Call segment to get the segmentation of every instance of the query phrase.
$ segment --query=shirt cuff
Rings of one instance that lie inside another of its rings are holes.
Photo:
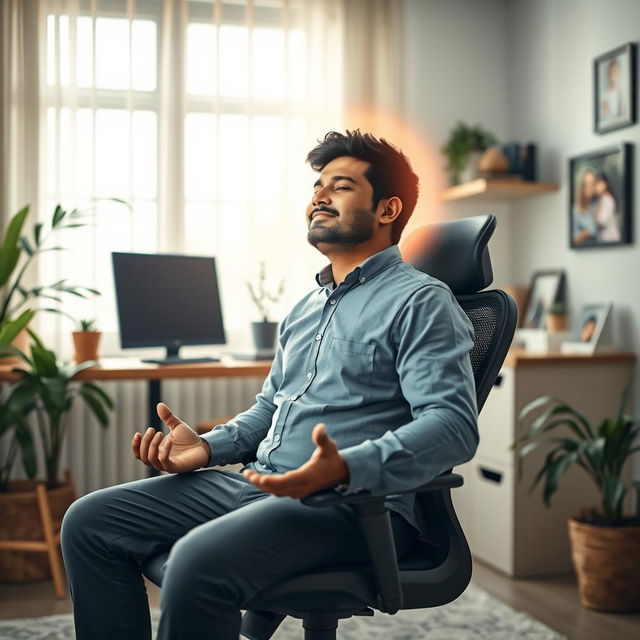
[[[200,436],[204,441],[208,443],[211,451],[209,466],[224,465],[234,462],[236,447],[233,439],[223,425],[218,425],[207,433]]]
[[[349,470],[350,479],[346,488],[340,489],[342,493],[354,493],[366,489],[371,489],[379,482],[380,478],[381,466],[379,458],[379,450],[370,439],[360,444],[340,450],[338,451],[345,461]]]

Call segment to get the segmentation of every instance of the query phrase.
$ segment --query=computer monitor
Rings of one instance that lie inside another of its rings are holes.
[[[222,344],[226,342],[216,270],[215,258],[179,255],[128,253],[113,252],[112,256],[121,343],[122,348],[166,347],[165,359],[145,361],[161,364],[217,360],[215,358],[180,358],[179,351],[182,345],[194,345]]]

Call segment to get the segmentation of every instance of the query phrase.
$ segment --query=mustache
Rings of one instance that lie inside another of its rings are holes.
[[[325,212],[331,214],[335,216],[338,216],[338,211],[334,209],[324,206],[314,208],[311,212],[310,215],[312,218],[314,214],[320,212]]]

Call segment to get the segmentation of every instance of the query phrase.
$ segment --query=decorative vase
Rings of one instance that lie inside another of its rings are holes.
[[[98,348],[101,336],[101,332],[95,331],[81,331],[72,333],[75,349],[74,359],[76,363],[80,363],[90,360],[99,360]]]
[[[549,332],[561,332],[567,330],[567,316],[563,314],[555,314],[547,313],[546,318],[546,325]]]
[[[478,163],[482,153],[481,151],[475,150],[469,152],[469,154],[465,166],[459,174],[459,179],[461,183],[469,182],[477,178],[478,172]]]
[[[276,341],[278,323],[274,322],[252,322],[252,329],[255,349],[259,351],[267,351],[274,350]]]
[[[478,170],[489,175],[496,174],[502,174],[507,173],[509,166],[509,161],[505,155],[499,147],[495,146],[488,148],[480,157],[478,161]]]
[[[568,525],[573,563],[577,574],[581,604],[587,608],[610,612],[640,612],[640,526],[602,526],[588,524],[569,518]]]
[[[16,546],[20,546],[20,541],[37,543],[45,540],[42,507],[39,501],[36,486],[43,483],[33,480],[17,480],[9,482],[9,492],[0,493],[0,540],[8,546],[16,540]],[[45,550],[34,551],[11,548],[0,549],[0,582],[17,583],[46,579],[52,576],[51,563]],[[64,514],[75,499],[75,491],[70,477],[67,471],[65,483],[55,488],[46,490],[53,532],[59,532]]]

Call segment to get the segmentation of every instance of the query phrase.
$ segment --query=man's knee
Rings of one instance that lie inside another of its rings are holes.
[[[64,515],[60,534],[63,552],[68,553],[88,539],[94,531],[100,530],[100,516],[109,500],[106,494],[107,490],[100,490],[84,496],[74,501]]]

